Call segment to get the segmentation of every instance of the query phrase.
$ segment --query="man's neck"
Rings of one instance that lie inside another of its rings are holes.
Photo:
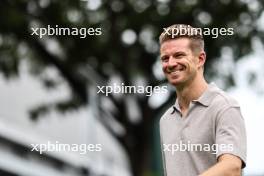
[[[207,88],[208,84],[203,77],[199,78],[198,76],[197,78],[193,80],[190,84],[180,87],[176,87],[176,91],[179,105],[181,110],[184,112],[184,111],[188,111],[189,105],[191,101],[196,100],[200,97]]]

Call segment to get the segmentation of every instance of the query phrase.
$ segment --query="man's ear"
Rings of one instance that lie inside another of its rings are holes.
[[[202,68],[204,66],[206,59],[206,53],[203,51],[201,51],[198,57],[198,60],[199,68]]]

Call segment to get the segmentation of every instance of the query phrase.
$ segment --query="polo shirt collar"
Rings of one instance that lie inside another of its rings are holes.
[[[181,110],[179,105],[178,98],[177,98],[174,106],[173,107],[174,110],[172,111],[178,110],[176,111],[181,112]]]
[[[217,94],[217,90],[220,89],[214,84],[216,83],[210,83],[207,88],[204,92],[198,99],[199,100],[193,100],[200,103],[205,106],[209,106],[211,103],[213,99],[216,95]]]
[[[208,87],[207,88],[203,93],[197,100],[193,100],[193,102],[198,102],[203,105],[208,107],[211,103],[216,94],[218,88],[215,84],[215,83],[211,82],[213,83],[208,84]],[[173,107],[174,110],[173,111],[177,110],[177,111],[181,112],[180,107],[178,101],[178,99],[176,99],[175,105]]]

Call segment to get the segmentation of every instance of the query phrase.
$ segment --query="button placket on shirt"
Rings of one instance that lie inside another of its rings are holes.
[[[180,139],[183,143],[187,143],[189,141],[185,141],[184,132],[185,129],[188,128],[190,121],[191,121],[190,114],[192,112],[196,102],[191,102],[189,108],[189,109],[185,117],[181,119],[183,120],[182,121],[184,124],[181,130],[180,135]]]

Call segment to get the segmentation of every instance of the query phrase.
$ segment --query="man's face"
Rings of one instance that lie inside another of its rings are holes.
[[[172,85],[177,86],[183,86],[189,83],[194,79],[197,74],[200,67],[199,62],[199,57],[195,55],[192,51],[190,47],[190,40],[187,38],[181,38],[177,39],[174,39],[166,41],[161,45],[160,51],[162,66],[163,71],[168,80]]]

